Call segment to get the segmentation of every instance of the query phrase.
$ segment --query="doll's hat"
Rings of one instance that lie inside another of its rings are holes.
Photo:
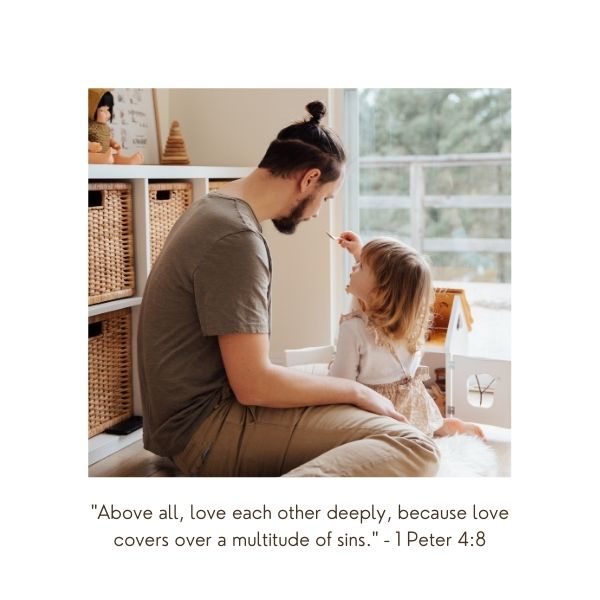
[[[93,120],[100,101],[102,97],[106,92],[110,92],[112,90],[109,88],[104,89],[96,88],[88,88],[88,117]]]

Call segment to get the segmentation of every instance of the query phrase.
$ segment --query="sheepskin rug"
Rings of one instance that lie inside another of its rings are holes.
[[[462,434],[442,437],[434,439],[441,453],[440,467],[436,477],[492,477],[498,475],[498,458],[493,448],[483,440],[472,435]]]

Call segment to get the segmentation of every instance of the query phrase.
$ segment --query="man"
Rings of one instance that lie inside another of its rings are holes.
[[[209,476],[323,476],[432,475],[438,470],[436,445],[396,412],[390,401],[358,382],[330,377],[313,376],[272,364],[269,359],[271,257],[259,223],[270,218],[281,233],[293,233],[299,223],[317,216],[322,203],[336,196],[343,182],[345,153],[336,134],[319,124],[326,111],[322,102],[312,102],[306,107],[312,118],[284,128],[270,145],[257,170],[194,203],[174,227],[154,265],[144,292],[139,325],[138,349],[144,420],[144,446],[156,454],[170,457],[185,474]]]

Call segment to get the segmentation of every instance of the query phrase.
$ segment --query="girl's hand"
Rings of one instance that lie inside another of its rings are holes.
[[[340,234],[338,243],[349,252],[355,259],[357,262],[360,258],[362,247],[362,242],[360,237],[355,233],[351,231],[345,231]]]
[[[119,152],[122,148],[121,146],[116,140],[112,139],[111,138],[110,145],[115,151]]]
[[[97,153],[102,151],[102,146],[100,143],[96,142],[88,142],[88,151],[91,152]]]

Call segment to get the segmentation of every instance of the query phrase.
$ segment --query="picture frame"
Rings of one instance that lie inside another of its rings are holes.
[[[144,155],[144,164],[153,165],[161,165],[162,151],[156,94],[156,90],[152,88],[114,88],[112,92],[114,100],[113,119],[110,125],[113,138],[121,144],[123,155],[131,155],[139,151]]]

